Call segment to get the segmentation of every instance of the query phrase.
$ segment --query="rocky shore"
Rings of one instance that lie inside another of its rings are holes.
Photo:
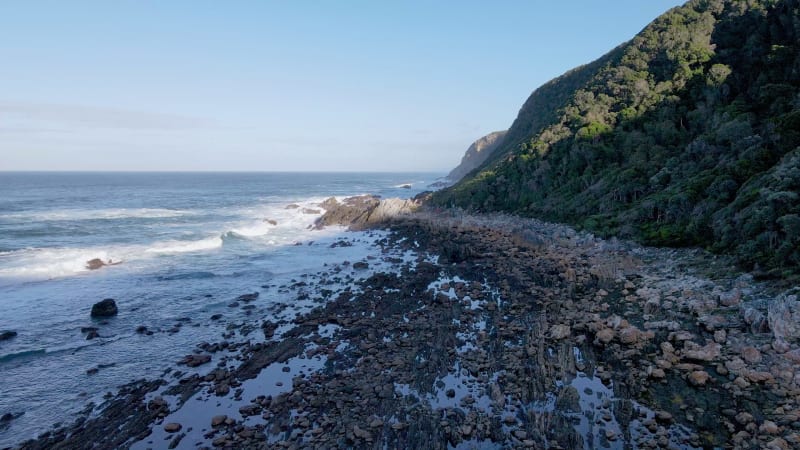
[[[292,305],[270,304],[268,296],[247,294],[235,298],[236,307],[266,304],[271,315],[231,325],[218,342],[201,343],[161,379],[133,382],[73,423],[22,444],[21,448],[464,448],[754,448],[787,449],[800,447],[800,307],[793,292],[736,272],[727,260],[695,250],[653,249],[579,233],[567,227],[508,216],[477,216],[454,210],[420,210],[416,202],[398,204],[362,197],[338,205],[328,204],[318,227],[345,223],[365,232],[345,234],[337,245],[346,246],[354,239],[370,239],[380,250],[380,258],[343,262],[283,287],[315,305],[310,311],[287,316]]]

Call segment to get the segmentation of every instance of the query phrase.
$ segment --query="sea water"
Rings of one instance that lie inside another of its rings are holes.
[[[318,204],[325,199],[369,193],[389,197],[411,197],[437,180],[438,174],[382,173],[0,173],[0,331],[14,330],[18,336],[0,343],[0,416],[9,412],[15,419],[0,423],[0,449],[31,438],[59,423],[68,424],[89,402],[101,403],[103,394],[138,378],[156,378],[202,341],[216,342],[231,322],[253,320],[241,309],[227,307],[236,297],[322,270],[325,264],[358,259],[371,243],[364,239],[352,247],[329,247],[344,231],[338,227],[315,231],[310,227],[322,211]],[[92,304],[105,298],[115,298],[120,314],[106,321],[89,318]],[[91,271],[86,263],[96,258],[111,264]],[[87,340],[83,327],[98,327],[99,338]],[[146,326],[152,335],[136,333],[138,326]],[[222,321],[209,320],[214,314],[223,314]]]

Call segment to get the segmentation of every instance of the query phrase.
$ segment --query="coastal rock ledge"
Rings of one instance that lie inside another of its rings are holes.
[[[371,195],[364,195],[346,198],[341,202],[332,196],[319,205],[325,209],[325,213],[315,221],[314,228],[319,229],[332,225],[341,225],[346,226],[353,230],[361,230],[387,221],[394,218],[412,213],[421,205],[416,199],[405,199],[393,198],[381,200],[379,196]]]

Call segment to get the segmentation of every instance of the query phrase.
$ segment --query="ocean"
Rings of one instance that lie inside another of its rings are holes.
[[[14,419],[0,422],[0,449],[33,437],[59,423],[67,424],[90,403],[101,403],[105,394],[135,379],[159,377],[199,343],[218,340],[231,322],[259,322],[249,309],[227,307],[240,295],[257,292],[270,296],[266,301],[291,303],[293,299],[276,287],[343,260],[358,260],[374,249],[368,239],[350,239],[355,245],[330,247],[345,231],[336,227],[316,231],[309,227],[322,212],[318,205],[323,199],[369,193],[387,197],[409,197],[427,189],[441,174],[415,173],[0,173],[0,331],[16,331],[16,337],[0,341],[0,417],[9,413]],[[91,305],[105,298],[115,298],[120,313],[109,320],[90,319]],[[93,258],[111,264],[93,270],[86,267]],[[99,337],[87,340],[87,327],[96,327]],[[135,332],[142,325],[153,334]]]

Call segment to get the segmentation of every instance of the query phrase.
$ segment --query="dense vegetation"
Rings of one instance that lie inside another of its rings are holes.
[[[655,245],[679,246],[700,245],[715,251],[734,253],[746,268],[774,276],[794,276],[800,272],[800,27],[800,0],[693,0],[662,15],[631,40],[593,63],[576,69],[536,90],[524,105],[502,144],[484,165],[451,188],[435,194],[434,202],[483,210],[501,210],[574,224],[605,235],[615,234]]]

